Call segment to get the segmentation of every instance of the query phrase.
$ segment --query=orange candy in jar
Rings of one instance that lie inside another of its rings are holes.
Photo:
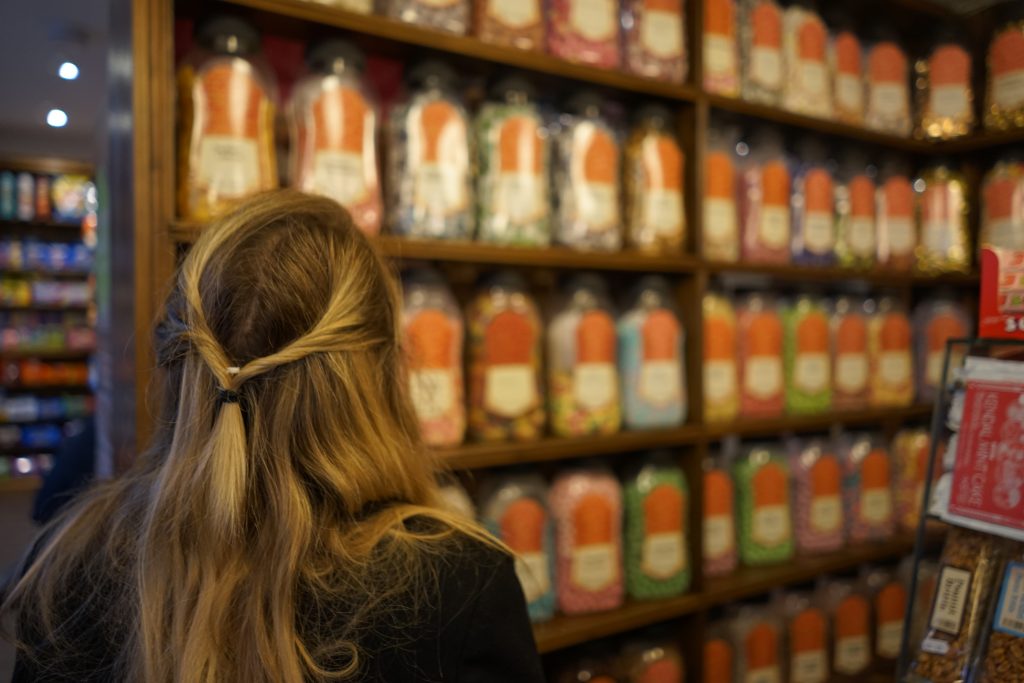
[[[740,250],[739,222],[736,187],[736,163],[735,148],[739,132],[733,127],[717,127],[710,130],[705,165],[705,185],[702,250],[704,257],[710,260],[733,262],[738,261]]]
[[[992,36],[988,52],[984,122],[988,129],[1008,129],[1024,126],[1024,10],[1019,3],[1006,3],[1003,19]]]
[[[867,55],[867,89],[865,123],[870,128],[899,135],[909,135],[913,125],[910,107],[909,63],[906,54],[894,39],[882,31],[882,38],[869,49]]]
[[[831,323],[831,328],[834,358],[833,363],[833,392],[832,401],[833,407],[840,410],[861,409],[867,407],[869,391],[870,364],[868,342],[868,309],[867,302],[858,301],[850,297],[841,297],[836,301]]]
[[[917,251],[917,269],[927,273],[966,272],[970,271],[971,257],[968,218],[969,214],[966,179],[963,174],[940,161],[935,166],[925,169],[914,185],[919,191],[921,226],[921,236]]]
[[[982,205],[981,246],[989,245],[998,248],[1024,250],[1024,166],[1019,150],[1008,154],[998,161],[985,176],[982,188]]]
[[[915,88],[917,103],[917,136],[932,139],[946,139],[968,134],[975,125],[973,88],[971,84],[972,62],[970,54],[959,39],[955,32],[945,31],[934,44],[930,52],[915,63]]]
[[[907,272],[913,268],[917,241],[917,234],[914,213],[914,191],[904,166],[901,162],[890,160],[884,164],[876,192],[877,200],[876,222],[877,226],[878,264],[884,268]]]
[[[682,250],[686,232],[683,190],[684,154],[673,128],[671,116],[667,109],[659,105],[647,105],[638,112],[636,125],[626,144],[624,164],[624,179],[626,239],[631,246],[641,250],[672,253]]]
[[[739,48],[737,36],[737,8],[734,0],[704,0],[703,53],[703,84],[706,91],[717,94],[734,97],[740,95],[740,79]]]
[[[913,353],[911,327],[906,311],[892,298],[886,297],[879,301],[877,311],[870,319],[868,336],[872,367],[871,372],[872,382],[869,403],[873,407],[909,406],[914,400],[913,363]]]
[[[252,194],[277,187],[278,182],[274,130],[276,87],[260,53],[259,35],[249,24],[237,18],[220,16],[198,26],[193,50],[178,72],[178,212],[183,217],[205,222],[230,208],[234,202]]]
[[[835,34],[831,42],[833,93],[833,107],[835,118],[840,121],[855,125],[864,124],[864,87],[863,58],[861,41],[851,28],[843,26]]]

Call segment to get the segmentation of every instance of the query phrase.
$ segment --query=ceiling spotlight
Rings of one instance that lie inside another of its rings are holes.
[[[64,127],[68,121],[68,116],[62,109],[51,109],[47,114],[46,121],[49,126],[56,128]]]
[[[58,74],[61,79],[68,80],[74,80],[78,78],[80,72],[78,66],[74,63],[69,61],[65,61],[58,67]]]

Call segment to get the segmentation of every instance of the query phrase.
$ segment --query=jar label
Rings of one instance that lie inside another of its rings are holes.
[[[782,81],[782,55],[779,47],[754,45],[751,52],[750,77],[753,82],[769,90],[775,90],[781,87]]]
[[[735,76],[737,70],[736,59],[736,48],[732,36],[705,32],[703,37],[705,65],[706,71],[709,76],[726,78]]]
[[[881,351],[879,358],[879,371],[881,380],[884,384],[894,388],[901,388],[907,385],[911,380],[911,363],[909,351]]]
[[[765,248],[774,249],[782,249],[788,245],[790,233],[790,212],[788,207],[763,205],[761,211],[758,235]]]
[[[513,30],[521,30],[538,25],[541,19],[539,0],[487,0],[487,14],[496,21]]]
[[[792,659],[792,666],[791,679],[792,683],[825,683],[828,678],[828,672],[827,653],[823,650],[815,650],[795,653]]]
[[[680,363],[676,360],[655,360],[643,362],[640,369],[639,388],[640,395],[647,403],[659,407],[667,407],[680,400],[682,395],[682,373]]]
[[[931,351],[927,354],[926,367],[926,385],[933,387],[938,387],[940,383],[944,366],[945,359],[944,351]]]
[[[730,246],[736,243],[737,237],[737,223],[736,206],[733,198],[705,197],[704,238],[706,243],[717,246]]]
[[[774,547],[785,543],[790,537],[790,523],[788,506],[783,502],[782,504],[764,505],[756,506],[753,512],[751,535],[752,540],[757,544],[766,547]]]
[[[839,495],[829,495],[827,496],[817,496],[811,501],[810,518],[810,524],[818,533],[833,533],[840,530],[842,523],[842,503]]]
[[[653,9],[646,7],[643,13],[640,24],[640,41],[644,48],[654,56],[660,59],[680,58],[683,54],[683,24],[680,12],[661,9]]]
[[[889,659],[894,659],[899,656],[900,651],[902,644],[902,639],[904,627],[904,621],[902,620],[890,621],[879,624],[877,631],[877,638],[876,649],[879,656]]]
[[[612,40],[616,36],[618,19],[617,7],[614,0],[568,0],[570,8],[569,22],[573,29],[584,39],[595,42]]]
[[[782,359],[777,356],[759,356],[749,356],[744,364],[744,391],[750,396],[758,400],[767,400],[779,395],[783,387],[783,368]]]
[[[989,51],[989,62],[992,74],[991,93],[994,104],[1003,109],[1017,109],[1024,103],[1024,33],[1018,27],[1012,27],[999,33],[992,41]]]
[[[890,251],[892,255],[905,255],[911,253],[914,247],[914,227],[911,219],[898,217],[889,217],[887,224]]]
[[[705,392],[709,403],[718,404],[728,402],[736,396],[736,364],[732,359],[722,360],[711,360],[705,359],[704,364]]]
[[[327,150],[317,152],[314,157],[312,192],[330,197],[344,206],[354,206],[366,200],[369,192],[362,155],[347,152]]]
[[[1004,571],[996,611],[993,628],[997,631],[1019,638],[1024,636],[1024,563],[1018,562],[1009,562]]]
[[[617,227],[620,221],[618,184],[619,172],[619,153],[618,144],[606,130],[590,122],[581,122],[575,126],[572,138],[572,151],[569,171],[574,195],[577,218],[585,223],[589,231],[601,233]]]
[[[836,77],[836,91],[835,95],[837,104],[841,110],[860,113],[863,108],[863,83],[859,74],[838,73]]]
[[[204,135],[200,142],[198,160],[198,182],[208,187],[221,198],[231,198],[244,196],[258,190],[260,186],[259,172],[260,168],[258,144],[257,140],[217,135]]]
[[[511,224],[519,224],[538,219],[543,213],[540,204],[540,199],[543,195],[541,179],[529,172],[516,172],[506,173],[499,173],[495,193],[495,215],[504,216]]]
[[[803,235],[805,250],[819,255],[832,253],[834,245],[834,233],[832,215],[828,213],[813,212],[809,211],[805,214]]]
[[[825,391],[828,387],[830,366],[827,352],[803,352],[796,355],[794,363],[793,381],[797,389],[807,394],[814,394]]]
[[[873,218],[859,217],[850,217],[848,225],[848,242],[851,253],[860,258],[867,258],[873,256],[875,252],[875,224]]]
[[[964,85],[950,85],[932,86],[930,108],[937,117],[957,119],[970,115],[970,106],[969,91]]]
[[[607,588],[614,583],[618,575],[616,546],[612,543],[603,543],[575,547],[572,552],[572,558],[571,577],[574,584],[585,590],[595,592]]]
[[[456,398],[456,372],[450,368],[425,368],[416,370],[410,370],[409,374],[410,396],[418,417],[422,421],[430,421],[442,418],[455,406]]]
[[[744,679],[745,683],[781,683],[780,673],[778,668],[774,666],[753,669],[747,672]]]
[[[608,363],[578,363],[574,369],[574,394],[576,402],[583,408],[589,410],[598,410],[617,402],[617,377],[615,365]]]
[[[707,516],[704,521],[704,547],[705,556],[709,559],[719,559],[731,553],[734,548],[735,531],[731,514]]]
[[[871,650],[868,634],[838,638],[836,642],[835,665],[836,671],[842,674],[851,675],[863,672],[870,663]]]
[[[547,211],[546,179],[542,177],[544,147],[545,142],[541,139],[538,122],[533,116],[510,116],[499,124],[497,132],[497,145],[495,164],[497,174],[494,191],[494,219],[501,217],[513,224],[527,223],[541,218]]]
[[[798,63],[798,79],[803,92],[812,97],[822,97],[827,93],[828,83],[828,73],[826,65],[822,61],[801,59]]]
[[[858,394],[867,387],[869,372],[869,363],[867,355],[862,352],[858,353],[839,353],[836,358],[835,381],[837,390],[845,394]]]
[[[527,602],[532,603],[547,594],[551,590],[549,571],[549,563],[547,554],[542,552],[532,552],[530,553],[518,553],[515,558],[515,571],[523,590]]]
[[[643,542],[641,568],[645,575],[657,580],[664,580],[670,578],[685,568],[685,560],[684,539],[681,531],[646,534]]]
[[[963,617],[970,594],[972,575],[970,571],[947,565],[941,567],[929,622],[930,628],[955,637],[959,635],[963,622]]]
[[[642,225],[652,228],[657,234],[667,237],[678,235],[682,233],[684,216],[682,192],[676,190],[652,188],[644,192]]]
[[[484,402],[487,410],[502,418],[517,418],[537,406],[537,392],[534,368],[527,364],[509,365],[493,365],[488,367],[485,374],[485,393]]]
[[[907,87],[900,83],[874,83],[870,89],[870,96],[869,109],[877,115],[891,118],[907,114],[908,108],[908,94]]]
[[[865,522],[874,525],[885,524],[891,519],[892,507],[891,492],[887,489],[871,488],[862,490],[861,499],[861,515]]]

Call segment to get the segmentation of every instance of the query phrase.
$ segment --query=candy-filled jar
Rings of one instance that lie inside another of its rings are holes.
[[[274,132],[274,121],[277,95],[274,80],[262,57],[259,36],[251,25],[235,17],[219,17],[198,25],[195,46],[178,71],[178,213],[185,218],[206,221],[228,209],[234,202],[252,194],[277,187],[278,182]],[[34,214],[30,196],[27,205],[29,220]],[[32,177],[26,174],[29,190],[31,195]]]
[[[1004,15],[993,34],[988,47],[986,89],[984,121],[988,129],[1009,129],[1024,126],[1024,10],[1016,3],[1007,3]]]
[[[914,66],[915,77],[914,82],[917,106],[917,121],[916,134],[920,137],[932,139],[947,139],[965,135],[971,132],[975,124],[973,87],[971,83],[972,67],[971,55],[956,32],[945,30],[937,37],[927,55],[917,60]]]
[[[940,393],[948,340],[970,338],[972,330],[971,319],[963,305],[948,297],[924,301],[915,309],[913,325],[916,342],[916,364],[917,396],[919,401],[931,402],[937,399]],[[951,350],[950,366],[951,371],[959,366],[963,359],[963,350],[954,346]]]
[[[736,318],[732,301],[723,295],[708,293],[703,298],[703,348],[704,422],[726,422],[735,420],[738,416],[740,399],[738,375]]]
[[[828,42],[827,28],[809,0],[797,0],[785,9],[783,22],[785,78],[783,94],[783,106],[790,110],[809,115],[827,118],[832,117],[832,86],[829,75],[827,50]]]
[[[428,62],[415,69],[410,77],[410,92],[406,99],[391,111],[388,125],[390,182],[389,201],[391,229],[398,234],[417,238],[470,239],[474,231],[472,156],[469,117],[463,104],[454,93],[455,74],[446,65]]]
[[[859,155],[850,152],[843,161],[835,187],[836,241],[836,253],[840,265],[858,268],[869,268],[875,264],[877,251],[876,202],[875,203],[876,187],[872,171]]]
[[[874,303],[847,297],[842,297],[836,300],[831,321],[831,329],[833,356],[832,368],[833,376],[832,381],[833,387],[832,404],[835,409],[842,410],[862,409],[867,407],[870,393],[870,360],[868,338],[868,326]]]
[[[784,668],[783,655],[783,647],[784,635],[781,621],[772,610],[766,607],[748,605],[740,608],[733,620],[733,639],[736,644],[736,664],[738,676],[737,681],[751,682],[774,682],[781,681]]]
[[[864,81],[863,52],[860,39],[850,26],[842,25],[836,32],[831,42],[832,84],[833,94],[833,112],[837,120],[853,125],[862,125],[864,121]]]
[[[914,533],[921,519],[931,442],[928,430],[923,428],[901,429],[893,439],[890,449],[892,458],[894,505],[895,522],[899,530],[904,533]]]
[[[686,226],[683,189],[684,153],[672,125],[669,110],[661,105],[648,105],[639,111],[637,121],[626,145],[624,174],[626,239],[630,246],[646,251],[665,252],[677,252],[682,250],[685,240]]]
[[[838,449],[843,462],[843,495],[849,540],[854,543],[886,539],[892,535],[895,527],[895,520],[892,495],[891,465],[888,451],[879,437],[871,434],[846,434],[839,437]]]
[[[477,117],[476,134],[478,153],[477,205],[478,209],[478,239],[484,242],[530,246],[547,246],[551,237],[551,215],[549,181],[549,137],[539,109],[531,98],[532,88],[521,79],[511,78],[500,83],[496,88],[497,98],[483,105]]]
[[[541,476],[534,473],[513,473],[485,482],[481,491],[481,522],[516,554],[515,571],[522,587],[532,622],[543,621],[553,616],[555,604],[554,559],[554,526],[548,506],[548,488]]]
[[[345,41],[330,40],[313,47],[308,56],[310,73],[297,83],[291,98],[290,115],[292,145],[291,160],[291,180],[296,189],[329,197],[348,209],[357,226],[368,235],[380,233],[382,218],[382,204],[377,144],[378,122],[377,107],[369,93],[363,78],[364,58],[361,52]]]
[[[623,648],[620,669],[627,676],[626,680],[653,683],[683,683],[685,676],[685,663],[679,647],[671,637],[650,641],[630,642]],[[602,683],[600,679],[588,679],[595,683]]]
[[[781,416],[785,405],[785,381],[783,351],[784,333],[782,317],[775,301],[763,295],[755,294],[747,297],[739,306],[737,317],[738,356],[740,372],[740,414],[744,417],[767,418]]]
[[[471,18],[471,0],[384,0],[380,3],[382,13],[391,18],[439,31],[464,36],[468,31]]]
[[[508,440],[532,440],[540,437],[545,421],[543,383],[541,377],[541,350],[542,336],[541,321],[535,302],[528,293],[524,281],[515,273],[502,271],[491,275],[484,280],[478,294],[467,309],[469,374],[469,431],[478,439],[487,441]]]
[[[920,192],[921,237],[917,249],[917,269],[923,272],[935,273],[952,272],[969,272],[971,264],[969,213],[966,180],[962,174],[947,164],[941,163],[923,171],[920,178],[923,188]]]
[[[825,607],[832,625],[832,675],[829,680],[856,682],[863,681],[871,667],[873,650],[871,640],[871,606],[869,598],[854,581],[825,579],[817,588],[819,604]]]
[[[779,601],[785,621],[786,635],[786,658],[790,673],[790,680],[794,683],[826,683],[829,679],[829,647],[830,633],[828,616],[815,595],[804,592],[787,591]]]
[[[705,576],[719,576],[728,574],[736,569],[738,562],[736,527],[735,488],[733,480],[731,459],[722,451],[706,458],[704,462],[703,483],[703,538],[704,542],[703,557],[703,570]]]
[[[621,422],[616,326],[605,284],[598,276],[581,275],[568,282],[561,304],[547,328],[548,348],[547,362],[549,382],[551,425],[553,433],[562,436],[579,436],[589,434],[608,434],[618,432]]]
[[[617,69],[621,61],[619,3],[614,0],[547,0],[548,31],[547,36],[549,54],[571,61],[607,69]]]
[[[832,378],[829,323],[829,314],[823,301],[810,296],[801,296],[783,309],[784,330],[785,384],[786,411],[790,414],[808,414],[825,412],[831,407],[832,391]]]
[[[741,0],[741,16],[742,92],[744,100],[773,105],[781,104],[784,76],[782,10],[774,0]]]
[[[704,0],[703,53],[703,84],[706,91],[716,94],[735,97],[740,94],[740,72],[736,0]]]
[[[798,161],[794,162],[793,189],[791,200],[792,230],[792,254],[794,262],[809,265],[832,265],[835,261],[836,233],[834,206],[835,196],[833,176],[824,148],[815,140],[806,140],[798,150]]]
[[[876,313],[869,320],[868,335],[871,363],[871,390],[869,402],[872,407],[909,406],[914,397],[912,332],[906,310],[892,298],[886,297],[879,301]]]
[[[908,607],[908,586],[894,569],[878,567],[869,567],[862,570],[862,588],[870,598],[872,607],[874,640],[873,647],[875,659],[883,666],[890,670],[900,655],[906,614]]]
[[[882,31],[882,36],[867,50],[866,67],[866,100],[865,123],[870,128],[900,135],[909,135],[913,126],[910,103],[910,89],[909,62],[905,52],[893,38]]]
[[[750,152],[740,163],[740,174],[739,209],[742,237],[742,258],[744,262],[784,264],[790,261],[791,222],[790,199],[790,171],[780,135],[774,128],[763,128],[756,133],[752,140]]]
[[[793,492],[793,516],[796,528],[796,540],[797,552],[803,555],[835,551],[843,546],[845,538],[845,526],[842,497],[842,467],[829,440],[815,439],[791,439],[787,445]]]
[[[884,268],[902,271],[909,271],[913,268],[917,238],[914,211],[914,191],[904,164],[894,160],[888,160],[883,166],[876,193],[876,207],[878,264]]]
[[[714,127],[709,134],[705,166],[703,232],[702,253],[706,259],[733,262],[738,260],[740,252],[739,222],[736,187],[736,158],[735,149],[739,132],[730,126]]]
[[[624,20],[625,66],[632,73],[643,76],[681,84],[687,76],[687,52],[685,36],[684,0],[624,0],[622,4]]]
[[[629,471],[624,481],[625,528],[624,532],[626,581],[629,595],[635,599],[655,599],[666,598],[681,594],[689,586],[691,571],[686,542],[689,492],[685,474],[668,453],[652,455],[639,467]]]
[[[481,41],[495,45],[531,51],[543,51],[545,46],[545,27],[543,0],[474,0],[475,34]]]
[[[794,545],[792,522],[792,509],[789,484],[789,472],[785,458],[774,445],[759,445],[747,448],[734,465],[734,474],[737,497],[739,552],[741,561],[748,566],[760,566],[785,562],[793,557]]]
[[[733,681],[736,656],[732,632],[732,624],[728,621],[723,620],[710,624],[705,632],[703,648],[703,664],[704,674],[703,683],[720,683]]]
[[[622,243],[622,223],[620,211],[621,188],[620,183],[620,147],[617,134],[601,114],[601,100],[594,93],[584,92],[575,96],[570,105],[570,112],[561,116],[555,142],[554,198],[556,206],[555,238],[558,243],[580,250],[618,251]]]
[[[406,347],[410,394],[424,441],[431,446],[451,446],[462,442],[465,433],[466,421],[462,357],[464,332],[462,315],[458,305],[440,274],[431,269],[417,269],[403,273],[403,334]]]
[[[633,304],[620,318],[618,324],[619,356],[625,425],[632,429],[661,428],[678,426],[685,420],[686,412],[684,349],[684,330],[670,299],[668,283],[660,277],[648,276],[641,281],[633,298]]]
[[[567,470],[558,475],[551,486],[549,499],[555,522],[555,540],[557,561],[556,576],[558,605],[565,614],[576,614],[614,609],[622,603],[624,591],[623,572],[623,552],[621,540],[622,498],[619,483],[609,470],[599,467],[582,467]]]
[[[981,193],[982,205],[981,244],[1006,249],[1024,250],[1024,165],[1018,152],[1005,155],[985,176]]]

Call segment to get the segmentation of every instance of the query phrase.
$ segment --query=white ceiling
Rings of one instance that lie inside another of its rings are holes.
[[[0,0],[0,157],[53,156],[93,161],[97,158],[99,142],[98,129],[106,103],[106,35],[109,18],[108,0]],[[49,128],[45,122],[46,112],[55,106],[68,113],[69,123],[64,129]],[[64,81],[57,77],[57,65],[66,60],[75,62],[81,69],[77,81]]]

